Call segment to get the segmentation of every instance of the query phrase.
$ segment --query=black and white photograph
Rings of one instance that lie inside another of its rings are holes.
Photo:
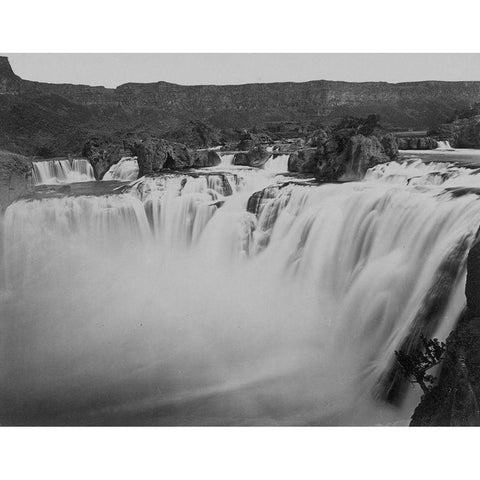
[[[60,23],[59,48],[42,50],[4,47],[0,56],[0,433],[57,432],[113,433],[145,432],[166,437],[194,429],[198,440],[206,432],[279,432],[305,431],[280,427],[307,427],[309,431],[348,437],[351,430],[325,427],[375,427],[375,432],[428,432],[427,428],[406,429],[401,427],[476,427],[480,425],[480,53],[441,51],[329,51],[319,45],[299,51],[225,51],[217,34],[218,48],[165,50],[156,46],[97,50],[93,47],[65,48],[60,45],[66,28],[79,35],[78,27]],[[421,455],[421,441],[412,436],[405,443],[411,455]],[[88,35],[102,39],[97,20]],[[117,25],[125,36],[136,32]],[[447,435],[464,429],[441,429]]]

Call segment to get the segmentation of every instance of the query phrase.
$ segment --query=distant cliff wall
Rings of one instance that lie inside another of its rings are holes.
[[[280,83],[215,86],[184,86],[162,82],[142,84],[128,83],[113,89],[83,85],[51,84],[22,80],[12,70],[6,57],[0,57],[0,147],[31,153],[27,147],[33,145],[37,148],[57,142],[55,154],[81,149],[82,142],[75,139],[90,134],[110,134],[114,132],[144,129],[159,135],[179,127],[191,120],[203,121],[222,129],[234,128],[239,129],[285,122],[295,122],[299,124],[331,124],[348,115],[364,117],[372,113],[379,114],[383,125],[389,128],[425,128],[444,122],[458,110],[480,101],[480,82],[437,82],[433,81],[392,84],[384,82],[354,83],[322,80],[299,83],[288,82]]]

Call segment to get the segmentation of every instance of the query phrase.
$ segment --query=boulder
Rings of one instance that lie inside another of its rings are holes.
[[[289,172],[308,173],[315,173],[317,164],[317,148],[305,148],[295,152],[290,155],[288,162],[288,168]]]
[[[253,167],[262,168],[270,157],[271,153],[261,146],[257,146],[245,153],[242,152],[235,154],[233,161],[234,166],[235,165],[249,166]]]
[[[255,132],[249,131],[251,132],[244,132],[241,137],[240,141],[237,146],[236,150],[253,150],[256,146],[264,144],[268,144],[272,143],[272,138],[265,133],[259,132]]]
[[[221,159],[217,152],[212,150],[193,150],[195,151],[190,151],[190,155],[193,161],[193,167],[198,168],[211,167],[219,165],[221,163]]]
[[[168,169],[173,170],[189,168],[193,166],[193,159],[185,145],[179,143],[166,141],[166,140],[152,137],[142,140],[136,140],[130,143],[131,154],[137,157],[139,168],[139,177],[146,175],[158,173],[164,169]]]
[[[347,140],[346,145],[342,148],[343,143],[333,137],[320,147],[317,152],[318,160],[316,172],[316,177],[318,181],[326,182],[342,180],[348,180],[359,179],[363,177],[367,170],[377,164],[386,162],[390,160],[378,138],[374,136],[355,135]]]

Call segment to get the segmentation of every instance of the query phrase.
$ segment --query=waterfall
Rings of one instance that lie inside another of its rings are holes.
[[[438,145],[436,150],[443,150],[452,151],[454,150],[451,146],[449,142],[450,141],[437,141]]]
[[[71,161],[66,159],[64,160],[53,160],[32,162],[34,185],[43,185],[92,181],[95,181],[94,171],[89,161],[85,159],[74,159]]]
[[[137,157],[122,157],[118,163],[112,165],[109,169],[104,175],[102,180],[106,180],[131,181],[137,179],[139,170],[137,159]]]
[[[273,155],[266,163],[264,167],[267,171],[274,173],[283,173],[288,172],[288,166],[289,154],[283,154],[279,155]]]
[[[229,153],[219,153],[221,161],[219,167],[225,168],[226,167],[230,167],[233,165],[233,161],[235,154]]]
[[[232,169],[231,174],[208,168],[197,172],[143,178],[108,195],[48,196],[21,199],[7,208],[4,219],[0,316],[3,320],[0,338],[0,381],[9,388],[1,391],[1,423],[184,424],[296,424],[345,425],[406,424],[421,393],[407,384],[399,384],[394,370],[394,351],[414,341],[419,332],[445,340],[464,306],[465,257],[480,223],[479,172],[446,163],[392,162],[371,168],[363,181],[340,184],[306,185],[261,169]]]

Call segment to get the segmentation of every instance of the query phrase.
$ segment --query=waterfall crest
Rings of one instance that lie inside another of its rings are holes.
[[[109,181],[109,180],[126,181],[131,181],[137,179],[139,170],[138,162],[136,157],[122,157],[118,163],[112,165],[109,169],[104,175],[102,180]]]
[[[85,159],[76,159],[70,160],[67,159],[63,160],[53,160],[32,162],[33,174],[33,180],[35,185],[43,185],[92,181],[95,181],[94,171],[89,161]]]

